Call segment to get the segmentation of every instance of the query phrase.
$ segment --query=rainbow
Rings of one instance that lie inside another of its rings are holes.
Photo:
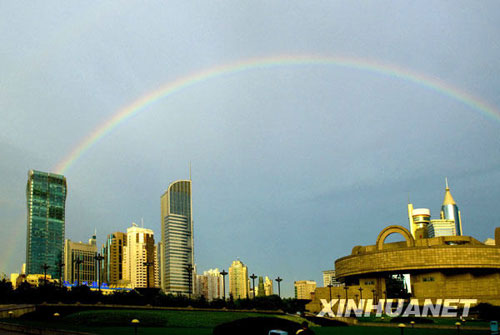
[[[140,97],[128,105],[120,109],[110,118],[96,128],[86,137],[65,157],[59,162],[53,170],[57,173],[64,174],[79,158],[104,137],[122,124],[158,101],[184,89],[204,81],[221,76],[252,70],[280,67],[309,65],[334,66],[354,69],[392,77],[414,83],[432,90],[462,103],[469,107],[495,119],[500,120],[500,112],[493,106],[472,95],[437,78],[392,64],[385,64],[374,60],[346,57],[311,55],[283,55],[269,57],[255,58],[222,65],[200,71],[167,83],[159,88]]]

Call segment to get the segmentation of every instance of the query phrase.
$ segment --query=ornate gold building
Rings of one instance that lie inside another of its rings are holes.
[[[375,303],[378,299],[397,298],[388,287],[387,281],[395,275],[405,275],[409,280],[409,292],[412,298],[421,300],[430,299],[434,302],[438,299],[477,299],[477,303],[488,303],[500,306],[500,233],[500,228],[495,229],[495,243],[484,244],[469,236],[461,236],[462,228],[459,212],[446,184],[445,197],[440,221],[449,220],[455,231],[455,235],[432,237],[428,237],[427,230],[430,221],[430,212],[413,210],[409,211],[411,232],[402,226],[392,225],[387,227],[380,232],[374,245],[362,246],[355,246],[350,255],[335,260],[335,268],[337,279],[344,283],[344,287],[320,288],[316,289],[313,300],[307,307],[311,311],[321,311],[320,299],[374,299]],[[404,242],[384,243],[390,234],[401,234],[404,238]],[[445,214],[446,206],[451,208],[452,216]]]

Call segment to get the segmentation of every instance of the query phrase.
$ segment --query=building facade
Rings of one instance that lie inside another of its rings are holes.
[[[115,232],[108,235],[105,242],[102,247],[101,252],[104,259],[102,262],[102,281],[113,287],[121,287],[123,283],[123,272],[124,250],[127,244],[127,234],[122,232]]]
[[[328,285],[332,285],[334,287],[338,287],[344,285],[338,281],[336,277],[336,273],[335,270],[326,270],[324,271],[323,272],[323,281],[324,287],[328,287]]]
[[[39,274],[44,273],[44,267],[47,273],[53,278],[62,278],[62,272],[65,229],[65,204],[67,192],[67,182],[64,176],[56,174],[30,170],[28,174],[28,179],[26,191],[27,203],[27,230],[26,253],[26,274]]]
[[[196,282],[194,286],[196,291],[196,296],[199,297],[203,296],[207,301],[211,301],[215,299],[222,299],[223,295],[223,286],[222,288],[223,281],[222,276],[218,269],[211,269],[206,271],[201,275],[196,275]]]
[[[132,223],[132,227],[128,228],[126,236],[127,238],[126,246],[124,247],[123,278],[124,282],[128,282],[132,288],[153,288],[158,286],[158,278],[154,275],[158,273],[155,269],[157,266],[156,262],[157,256],[153,230],[139,227],[134,223]]]
[[[88,243],[74,242],[68,239],[65,241],[64,256],[65,254],[64,263],[64,280],[69,283],[77,283],[80,285],[86,281],[89,285],[97,281],[98,272],[96,260],[97,252],[96,237],[94,234]]]
[[[432,220],[430,210],[426,208],[413,208],[413,204],[409,203],[408,206],[408,214],[410,230],[412,237],[416,239],[430,238],[444,236],[462,236],[462,226],[460,212],[452,196],[446,178],[446,185],[443,203],[441,207],[440,218]]]
[[[268,296],[273,295],[273,280],[266,276],[265,279],[264,285],[265,295]]]
[[[162,288],[166,293],[190,295],[193,293],[193,275],[194,257],[193,234],[192,201],[192,193],[191,180],[179,180],[170,184],[167,190],[161,197],[161,204],[162,256],[161,277]]]
[[[228,272],[229,278],[229,292],[233,299],[244,299],[249,297],[249,287],[248,268],[239,260],[237,260],[232,262]]]
[[[312,299],[311,295],[313,294],[315,290],[317,285],[315,281],[305,280],[301,280],[303,281],[296,281],[294,282],[295,292],[295,298],[298,299],[303,299],[310,300]]]

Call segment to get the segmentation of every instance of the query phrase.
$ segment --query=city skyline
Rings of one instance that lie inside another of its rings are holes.
[[[418,3],[385,1],[369,3],[338,2],[310,4],[288,2],[212,4],[176,2],[139,4],[91,3],[62,4],[51,0],[27,6],[21,2],[7,2],[0,13],[2,34],[0,112],[4,126],[0,135],[0,226],[1,232],[0,272],[18,272],[26,254],[26,172],[31,169],[62,173],[69,183],[65,214],[66,238],[85,242],[96,227],[99,247],[108,235],[142,219],[160,237],[161,227],[159,198],[172,181],[189,178],[188,162],[192,162],[195,262],[199,269],[226,269],[239,256],[254,274],[285,278],[281,285],[282,296],[294,296],[293,283],[307,278],[322,283],[322,270],[333,269],[334,260],[348,253],[354,244],[372,245],[374,237],[389,224],[407,225],[408,193],[412,204],[428,207],[436,220],[440,215],[445,176],[460,210],[464,236],[472,236],[481,241],[492,237],[500,194],[500,95],[500,47],[495,43],[500,17],[500,4],[494,2]]]

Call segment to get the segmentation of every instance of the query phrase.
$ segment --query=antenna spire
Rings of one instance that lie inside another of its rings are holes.
[[[448,181],[446,176],[445,178],[446,190],[449,190]]]

